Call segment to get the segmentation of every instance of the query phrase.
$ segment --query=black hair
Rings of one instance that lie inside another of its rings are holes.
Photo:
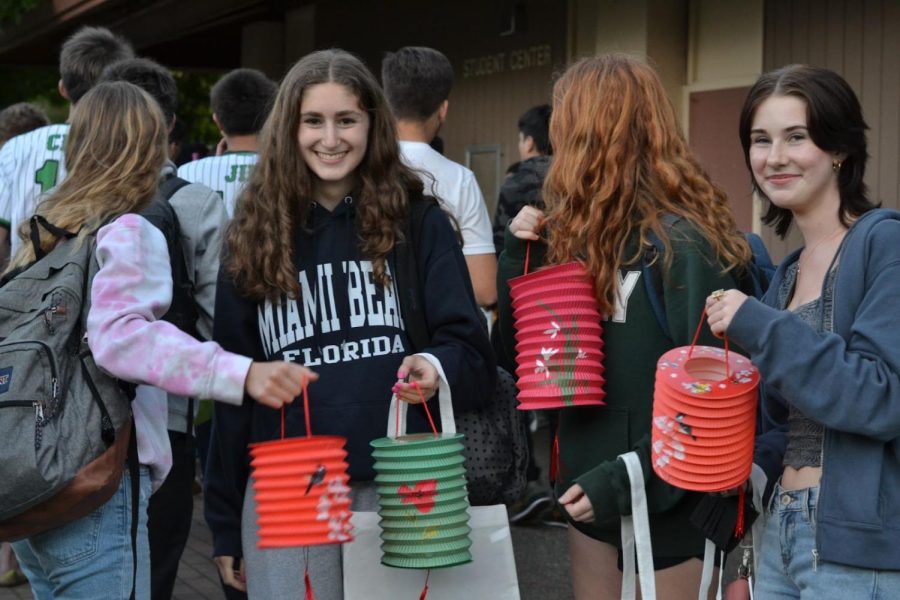
[[[826,68],[796,64],[783,67],[761,75],[748,94],[740,115],[739,133],[753,188],[769,204],[762,219],[765,224],[773,226],[777,235],[785,237],[794,218],[790,210],[777,207],[766,197],[753,178],[749,155],[751,142],[751,131],[756,111],[765,100],[773,96],[794,96],[806,102],[807,129],[814,144],[825,152],[844,154],[846,158],[840,163],[838,174],[838,186],[840,198],[840,220],[848,228],[853,219],[877,206],[868,199],[864,175],[868,158],[866,132],[868,127],[864,120],[859,100],[851,87],[840,75]]]
[[[518,128],[524,137],[531,137],[538,152],[543,155],[552,155],[552,149],[549,138],[549,124],[552,110],[550,104],[545,104],[529,108],[519,119],[518,124]]]
[[[211,107],[225,135],[250,135],[258,133],[266,120],[278,87],[276,83],[256,69],[241,68],[233,70],[221,78],[212,88],[210,94]]]
[[[382,63],[382,82],[389,105],[395,117],[399,119],[417,121],[425,121],[435,113],[443,102],[448,99],[454,78],[452,65],[445,55],[435,49],[424,47],[405,47],[393,53],[387,53]]]
[[[103,81],[125,81],[133,84],[141,88],[157,101],[168,124],[171,124],[177,109],[178,94],[176,82],[170,71],[166,68],[152,60],[144,58],[132,58],[117,62],[104,69],[101,79]]]
[[[134,56],[133,50],[128,41],[105,28],[85,26],[81,28],[63,43],[60,53],[60,76],[69,100],[73,105],[98,82],[102,72],[107,66],[121,60],[128,59]]]

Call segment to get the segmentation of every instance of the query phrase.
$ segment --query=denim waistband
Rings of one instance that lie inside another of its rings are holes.
[[[810,513],[815,510],[818,502],[819,492],[819,486],[795,490],[786,490],[781,486],[780,481],[775,485],[770,502],[769,508],[771,513],[802,512],[807,519],[814,520]]]

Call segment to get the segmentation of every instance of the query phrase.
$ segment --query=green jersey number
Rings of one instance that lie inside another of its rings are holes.
[[[50,159],[45,161],[43,165],[35,174],[35,182],[41,186],[41,191],[43,194],[55,186],[57,181],[59,168],[59,161],[54,159]]]

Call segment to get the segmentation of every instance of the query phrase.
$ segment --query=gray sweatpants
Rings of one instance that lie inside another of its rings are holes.
[[[251,600],[266,600],[296,598],[304,598],[304,547],[260,550],[256,547],[258,541],[254,495],[251,479],[248,483],[242,512],[242,543],[246,568],[248,595]],[[308,568],[316,600],[343,600],[342,545],[338,544],[308,546],[309,556]],[[378,501],[374,482],[351,483],[352,511],[378,511]]]

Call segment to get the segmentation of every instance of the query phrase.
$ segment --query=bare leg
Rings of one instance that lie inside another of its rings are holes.
[[[6,542],[2,542],[0,545],[0,574],[6,573],[7,571],[14,570],[19,570],[19,565],[15,555],[10,544]]]
[[[699,592],[703,561],[694,557],[687,561],[667,569],[656,571],[656,581],[657,595],[661,598],[676,600],[695,600]],[[708,597],[711,600],[715,599],[718,582],[718,569],[714,569]]]
[[[622,574],[617,565],[617,549],[609,544],[592,539],[570,526],[568,530],[573,588],[576,600],[618,600],[621,595]],[[702,560],[693,558],[681,564],[655,572],[657,596],[669,600],[696,600],[702,572]],[[710,587],[709,598],[714,600],[718,578],[718,568],[713,574],[713,583]],[[639,588],[637,598],[641,597]]]
[[[619,600],[621,593],[621,581],[622,575],[617,566],[617,549],[610,545],[591,538],[581,533],[570,525],[568,530],[573,588],[576,600]]]

